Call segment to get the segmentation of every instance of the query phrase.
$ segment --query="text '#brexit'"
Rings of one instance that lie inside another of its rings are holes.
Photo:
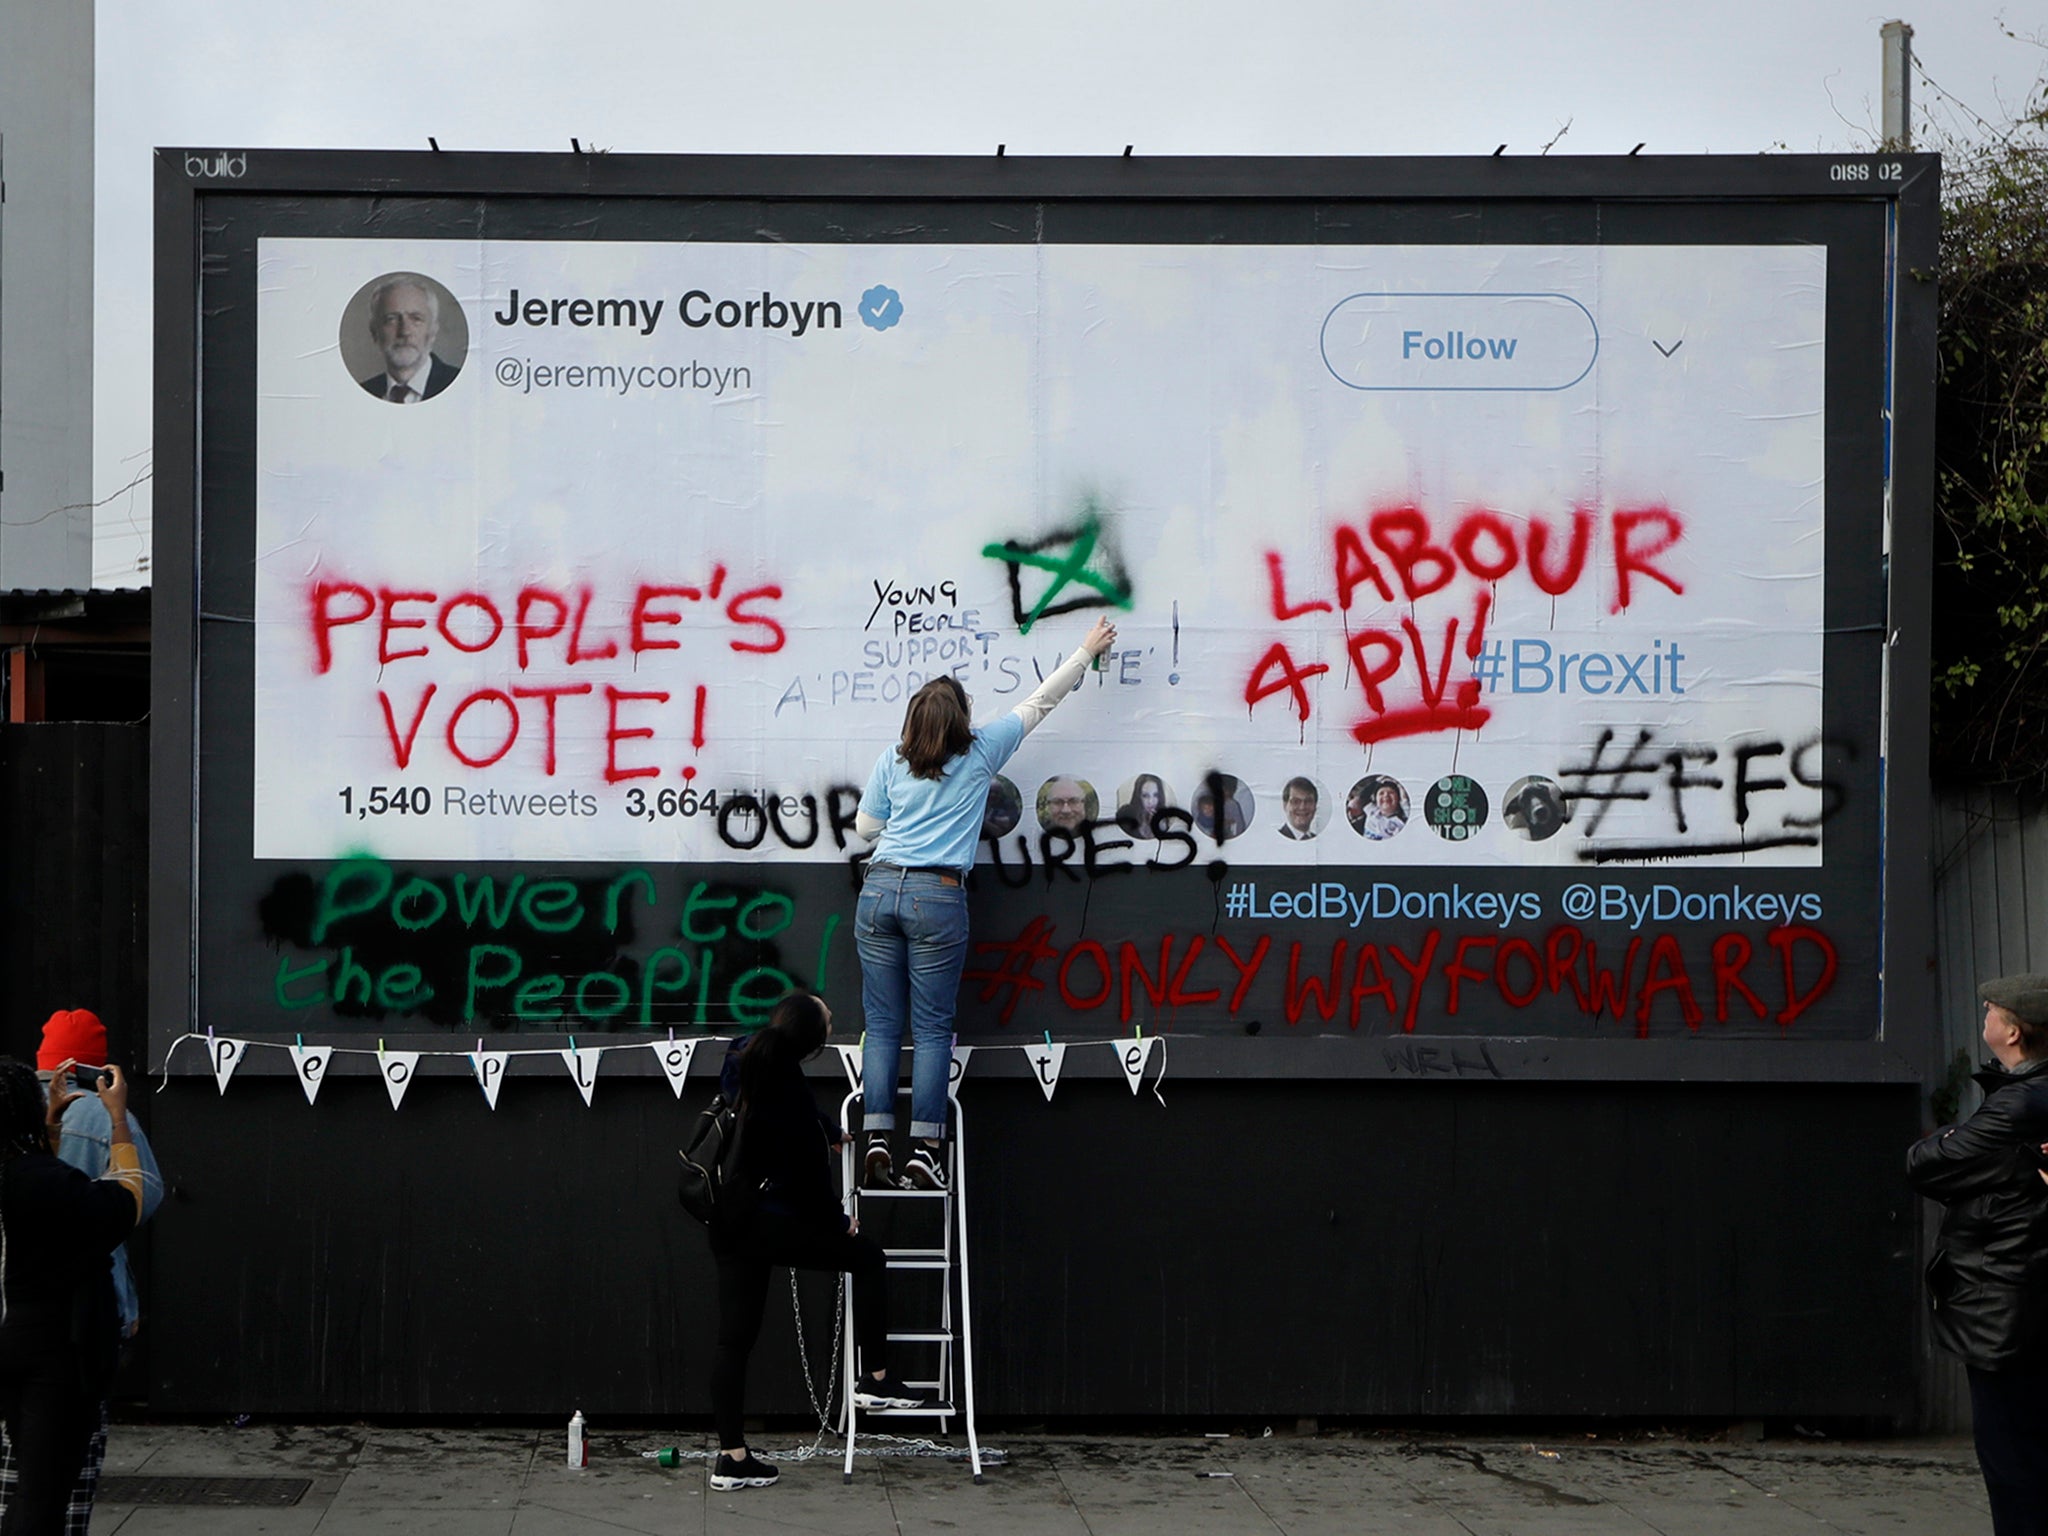
[[[1507,640],[1495,639],[1484,645],[1474,660],[1474,675],[1490,693],[1583,695],[1596,696],[1636,693],[1648,696],[1676,696],[1685,694],[1680,665],[1688,659],[1675,641],[1655,640],[1646,651],[1566,650],[1538,637]]]

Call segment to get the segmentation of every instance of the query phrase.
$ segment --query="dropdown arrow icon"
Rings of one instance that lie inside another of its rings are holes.
[[[1653,344],[1667,359],[1674,354],[1683,344],[1682,338],[1667,348],[1661,343],[1652,338]]]

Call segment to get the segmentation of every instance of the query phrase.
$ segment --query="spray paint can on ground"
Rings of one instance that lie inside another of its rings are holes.
[[[572,1468],[588,1468],[588,1450],[584,1417],[579,1409],[574,1411],[568,1425],[567,1450],[567,1465]]]

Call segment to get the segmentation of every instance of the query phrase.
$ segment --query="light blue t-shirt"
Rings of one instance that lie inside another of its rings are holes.
[[[873,861],[907,868],[936,867],[967,871],[972,866],[981,832],[990,780],[1024,741],[1028,729],[1020,716],[1012,712],[987,725],[974,728],[968,749],[946,763],[942,779],[916,778],[893,746],[885,750],[872,771],[859,805],[860,811],[887,824],[874,849]]]

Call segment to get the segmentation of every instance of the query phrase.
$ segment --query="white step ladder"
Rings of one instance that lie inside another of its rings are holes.
[[[953,1134],[945,1146],[947,1190],[861,1188],[865,1146],[852,1120],[861,1095],[853,1091],[842,1101],[841,1126],[846,1135],[842,1150],[843,1204],[848,1215],[857,1218],[865,1201],[938,1205],[941,1229],[937,1246],[883,1248],[889,1272],[928,1272],[940,1275],[939,1319],[936,1328],[889,1331],[888,1343],[936,1347],[937,1375],[916,1380],[895,1369],[906,1385],[933,1393],[937,1403],[921,1408],[856,1410],[853,1397],[866,1363],[859,1361],[853,1326],[851,1276],[842,1279],[843,1399],[842,1427],[846,1437],[843,1481],[851,1483],[859,1414],[875,1419],[937,1419],[938,1434],[945,1435],[952,1417],[964,1419],[974,1483],[984,1482],[983,1457],[976,1428],[969,1271],[966,1229],[964,1123],[957,1099],[948,1094]],[[902,1311],[899,1288],[891,1286],[892,1324]]]

